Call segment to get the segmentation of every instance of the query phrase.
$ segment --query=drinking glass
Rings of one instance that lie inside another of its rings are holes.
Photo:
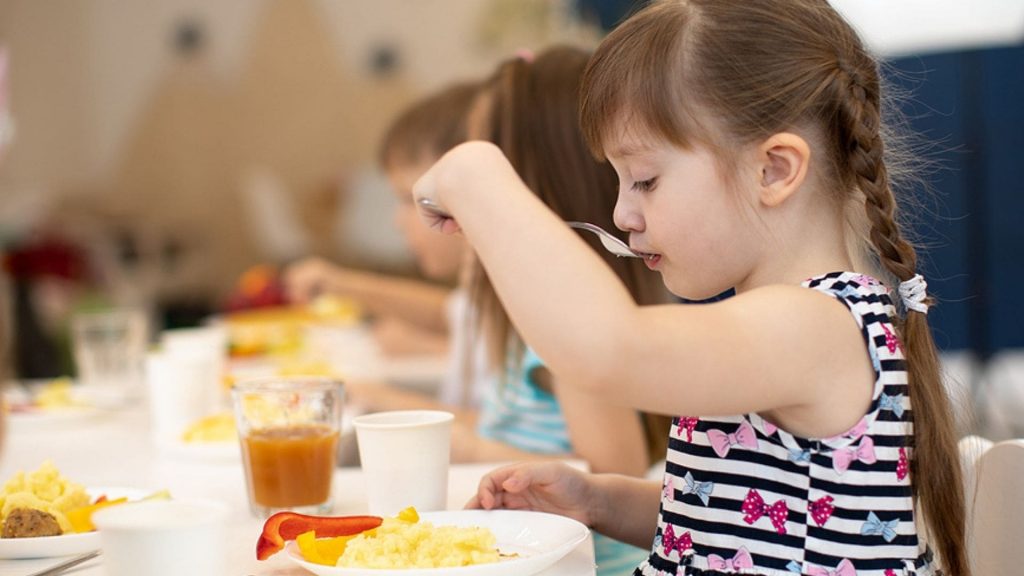
[[[333,506],[333,475],[337,462],[343,398],[343,384],[337,379],[315,377],[268,377],[237,382],[232,391],[234,409],[243,458],[250,508],[255,516],[265,517],[278,511],[287,510],[310,514],[329,513]]]

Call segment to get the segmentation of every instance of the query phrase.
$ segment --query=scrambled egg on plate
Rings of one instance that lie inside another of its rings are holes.
[[[71,532],[72,527],[66,516],[67,511],[90,504],[90,499],[83,486],[68,480],[62,476],[52,462],[46,461],[34,472],[26,473],[19,471],[5,484],[0,494],[0,525],[5,521],[14,509],[29,509],[41,511],[52,515],[64,533]]]
[[[358,535],[347,542],[344,552],[338,560],[337,567],[383,568],[423,568],[454,567],[497,562],[499,558],[495,536],[488,528],[478,527],[437,526],[427,522],[410,522],[400,519],[386,518],[381,526]]]

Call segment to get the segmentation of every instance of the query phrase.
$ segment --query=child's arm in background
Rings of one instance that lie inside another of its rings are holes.
[[[571,517],[607,536],[645,548],[652,542],[656,531],[661,491],[659,483],[613,474],[589,474],[559,462],[533,462],[513,464],[496,469],[481,479],[477,494],[467,503],[466,508],[537,510]]]
[[[289,266],[285,273],[285,284],[290,299],[299,302],[306,302],[321,294],[332,294],[354,299],[371,315],[392,315],[403,319],[421,328],[444,334],[448,332],[446,305],[451,289],[446,287],[416,280],[339,267],[320,258],[312,257]]]
[[[554,377],[546,367],[535,369],[533,378],[553,392],[557,399],[565,421],[575,456],[586,461],[592,473],[615,473],[642,478],[653,463],[650,459],[642,417],[636,410],[621,404],[614,404],[588,390],[585,386],[575,385]]]
[[[498,148],[488,143],[473,142],[454,148],[417,183],[415,194],[432,199],[452,213],[457,222],[424,214],[430,224],[449,232],[462,229],[482,261],[499,295],[519,331],[555,373],[614,402],[657,413],[724,415],[757,411],[769,413],[777,423],[798,434],[825,436],[845,431],[860,418],[870,401],[871,367],[858,329],[849,312],[832,298],[795,286],[774,286],[753,290],[720,303],[697,306],[637,306],[621,283],[594,252],[528,190]]]

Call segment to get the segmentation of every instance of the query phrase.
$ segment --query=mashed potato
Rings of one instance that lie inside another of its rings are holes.
[[[363,533],[348,541],[344,552],[336,564],[340,567],[385,568],[423,568],[454,567],[496,562],[499,558],[495,536],[489,529],[480,527],[433,526],[430,522],[411,522],[387,518],[380,527]]]
[[[0,526],[5,521],[12,510],[22,508],[33,509],[52,514],[64,534],[73,530],[66,516],[69,510],[88,505],[90,498],[83,487],[64,478],[51,461],[46,461],[34,472],[26,473],[19,471],[5,484],[0,494]]]

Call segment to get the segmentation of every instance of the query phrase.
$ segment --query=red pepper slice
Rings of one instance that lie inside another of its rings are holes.
[[[353,516],[325,517],[305,515],[292,512],[279,512],[269,517],[266,521],[256,547],[257,560],[265,560],[282,549],[286,541],[293,540],[300,534],[313,530],[318,538],[354,535],[381,525],[383,518],[376,516]]]

